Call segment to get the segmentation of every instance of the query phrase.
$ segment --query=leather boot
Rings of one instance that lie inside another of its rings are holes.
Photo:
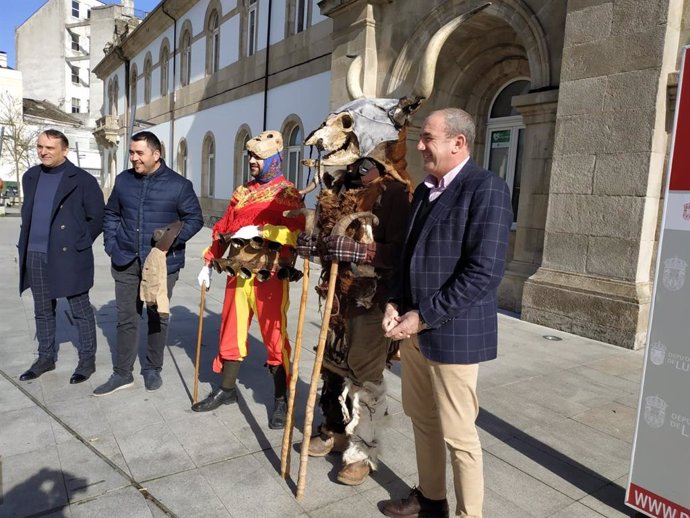
[[[323,457],[330,453],[342,453],[347,449],[349,442],[347,436],[343,433],[334,432],[329,430],[322,425],[320,428],[320,434],[311,438],[308,450],[309,456],[316,457]]]
[[[420,516],[427,518],[449,518],[449,511],[447,499],[437,500],[432,500],[425,497],[420,490],[415,487],[406,498],[395,500],[390,500],[379,502],[379,509],[381,513],[389,517],[396,518],[416,518]]]
[[[268,369],[273,378],[274,384],[274,398],[275,396],[274,408],[269,420],[269,429],[283,429],[285,426],[287,410],[287,399],[286,395],[287,389],[287,378],[284,366],[281,364],[279,365],[269,365]]]
[[[287,377],[285,369],[283,365],[268,366],[270,374],[272,375],[274,383],[274,396],[276,400],[286,397],[287,387]]]
[[[340,470],[337,476],[337,480],[343,484],[353,486],[362,484],[366,479],[371,471],[369,463],[367,460],[363,460],[347,464]]]
[[[203,400],[192,405],[191,409],[196,412],[205,412],[214,410],[223,405],[229,404],[237,402],[237,392],[236,388],[228,389],[224,389],[220,387],[217,387]]]
[[[285,427],[287,408],[287,399],[284,397],[280,398],[275,398],[275,404],[274,409],[269,421],[269,428],[274,429],[282,429]]]

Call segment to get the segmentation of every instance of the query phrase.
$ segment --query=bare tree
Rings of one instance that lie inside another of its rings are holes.
[[[36,161],[36,143],[41,130],[37,126],[25,122],[23,116],[22,99],[13,96],[7,91],[0,93],[0,125],[4,128],[1,147],[0,160],[13,166],[19,194],[21,199],[20,179],[23,172],[33,165]]]

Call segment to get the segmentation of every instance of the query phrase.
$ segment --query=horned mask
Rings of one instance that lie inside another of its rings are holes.
[[[406,127],[412,115],[432,93],[436,63],[442,47],[448,38],[459,25],[491,4],[485,3],[454,19],[442,27],[430,40],[423,57],[414,86],[404,94],[402,88],[389,93],[389,98],[365,98],[360,83],[362,61],[360,56],[356,57],[350,66],[347,77],[348,92],[353,99],[329,115],[324,123],[307,137],[305,144],[315,146],[321,154],[319,166],[346,166],[362,158],[371,158],[383,165],[387,172],[403,182],[409,183],[409,176],[406,170],[405,151]]]

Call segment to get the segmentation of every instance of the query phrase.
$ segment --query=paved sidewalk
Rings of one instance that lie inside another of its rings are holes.
[[[98,340],[97,371],[85,384],[70,386],[68,380],[78,360],[72,341],[76,336],[63,299],[58,303],[60,355],[56,370],[30,382],[18,382],[18,376],[34,362],[36,351],[31,294],[18,297],[16,253],[19,219],[14,212],[0,218],[0,285],[4,286],[0,310],[0,517],[226,517],[245,518],[296,517],[378,517],[377,501],[404,494],[417,480],[411,425],[401,410],[399,364],[386,374],[390,394],[380,469],[359,488],[337,484],[338,456],[309,460],[305,500],[297,502],[294,497],[299,460],[299,448],[293,449],[291,477],[286,482],[279,477],[281,432],[268,429],[267,420],[272,404],[272,381],[263,365],[265,355],[256,326],[252,328],[251,352],[239,375],[240,403],[199,415],[190,410],[200,293],[195,279],[201,263],[194,259],[210,240],[210,229],[204,229],[189,243],[187,266],[182,272],[172,300],[172,315],[161,390],[146,393],[137,363],[134,387],[104,397],[92,398],[91,391],[110,376],[116,324],[113,283],[100,238],[95,246],[97,274],[91,300],[97,311]],[[519,517],[614,518],[631,514],[623,504],[643,357],[642,352],[633,352],[520,321],[502,314],[499,319],[499,359],[480,366],[479,396],[482,409],[479,420],[484,451],[486,487],[485,518]],[[203,398],[217,380],[209,367],[216,348],[224,281],[217,274],[206,298],[199,394]],[[295,444],[300,444],[305,403],[320,323],[319,307],[311,290],[297,394]],[[293,284],[289,332],[294,336],[301,285]],[[557,335],[562,341],[547,341],[543,335]]]

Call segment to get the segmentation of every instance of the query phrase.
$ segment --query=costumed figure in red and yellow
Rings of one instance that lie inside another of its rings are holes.
[[[213,227],[213,242],[203,255],[205,265],[198,276],[199,284],[209,287],[212,267],[228,272],[221,320],[218,356],[213,359],[213,371],[222,374],[221,384],[212,391],[207,398],[193,405],[191,409],[198,412],[211,411],[222,405],[237,402],[236,381],[241,363],[248,353],[248,331],[252,318],[256,314],[267,355],[267,364],[274,381],[275,393],[275,406],[269,421],[269,427],[275,429],[284,428],[287,405],[286,393],[289,376],[290,346],[287,330],[287,311],[289,303],[289,280],[296,277],[292,267],[297,236],[303,226],[303,218],[285,218],[282,212],[303,207],[302,198],[294,185],[283,176],[281,167],[283,144],[282,135],[277,131],[265,131],[247,142],[252,180],[235,190],[225,214]],[[228,248],[231,259],[222,258]]]

